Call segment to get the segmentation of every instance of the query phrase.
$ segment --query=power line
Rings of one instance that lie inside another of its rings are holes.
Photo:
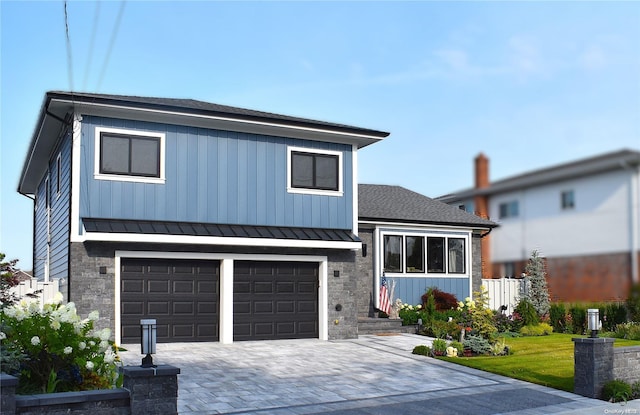
[[[73,82],[73,70],[72,59],[71,44],[69,32],[68,14],[67,5],[67,1],[65,0],[64,3],[64,10],[65,30],[66,38],[67,60],[68,72],[70,91],[72,92],[74,91]]]
[[[94,17],[91,37],[89,47],[89,49],[83,82],[82,90],[86,90],[87,79],[90,72],[92,62],[94,47],[95,40],[98,24],[100,13],[100,7],[101,3],[99,0],[96,4],[96,7]]]
[[[123,15],[126,2],[123,0],[121,3],[111,36],[107,52],[104,63],[103,63],[96,91],[99,91],[104,77],[105,72],[109,62],[111,53],[118,33],[121,20]]]

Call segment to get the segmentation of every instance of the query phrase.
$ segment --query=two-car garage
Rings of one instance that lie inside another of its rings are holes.
[[[220,341],[221,261],[197,259],[122,258],[120,262],[120,311],[121,343],[137,343],[140,338],[140,319],[156,318],[158,342]],[[233,341],[303,338],[319,338],[318,286],[319,282],[319,262],[234,260],[233,265]]]

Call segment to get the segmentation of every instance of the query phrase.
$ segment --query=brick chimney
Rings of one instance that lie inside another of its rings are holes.
[[[489,179],[489,160],[482,152],[474,159],[475,167],[475,187],[476,191],[483,189],[488,188],[490,184]],[[491,272],[492,268],[490,252],[490,241],[488,235],[481,239],[482,261],[482,278],[492,278]],[[474,198],[475,212],[476,215],[485,219],[489,219],[488,195],[476,194]]]

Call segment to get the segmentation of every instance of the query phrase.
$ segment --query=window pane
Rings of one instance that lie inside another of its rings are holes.
[[[313,188],[313,157],[312,155],[297,153],[292,153],[292,161],[291,173],[292,177],[291,179],[293,187],[309,188]]]
[[[441,273],[445,273],[444,264],[444,238],[438,237],[429,237],[427,241],[427,262],[428,272]]]
[[[448,253],[449,269],[449,273],[465,273],[465,240],[461,238],[448,238]]]
[[[129,174],[129,139],[125,137],[111,136],[103,134],[101,138],[102,147],[101,150],[101,161],[100,172],[102,173]]]
[[[315,187],[322,189],[333,190],[338,190],[338,156],[316,155],[316,180]]]
[[[406,236],[406,272],[411,273],[424,273],[424,237]]]
[[[131,174],[155,177],[159,177],[159,140],[155,139],[137,138],[131,137]]]
[[[384,237],[384,271],[389,272],[401,272],[402,236],[386,235]]]
[[[561,195],[561,201],[562,209],[570,209],[574,208],[575,204],[574,199],[574,192],[572,191],[563,191]]]

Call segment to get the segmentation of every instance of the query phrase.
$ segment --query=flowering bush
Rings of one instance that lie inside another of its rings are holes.
[[[422,319],[424,323],[426,320],[426,315],[421,305],[416,305],[416,306],[405,303],[400,305],[398,315],[402,319],[403,325],[414,325],[418,323],[418,319]]]
[[[458,309],[462,314],[461,324],[464,329],[472,334],[482,337],[491,343],[496,335],[497,329],[494,324],[494,314],[488,305],[489,301],[486,289],[483,285],[480,291],[473,294],[477,299],[473,300],[468,297],[462,302],[458,302]]]
[[[110,388],[120,381],[117,368],[119,360],[116,347],[109,340],[111,333],[109,329],[94,331],[92,326],[99,316],[97,311],[92,311],[86,319],[82,319],[77,315],[75,303],[61,304],[62,295],[58,292],[53,302],[45,304],[41,310],[37,302],[24,300],[1,311],[0,342],[3,369],[19,378],[17,393],[46,393]]]

